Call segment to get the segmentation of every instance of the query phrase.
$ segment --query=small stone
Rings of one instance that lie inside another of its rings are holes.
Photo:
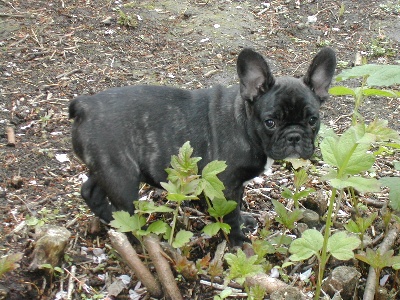
[[[318,227],[319,223],[319,214],[314,211],[307,209],[303,211],[303,216],[301,220],[303,224],[304,223],[307,224],[309,228],[313,228]]]
[[[33,253],[33,258],[31,263],[28,269],[32,271],[43,268],[41,266],[45,264],[49,264],[53,267],[59,266],[60,263],[64,254],[64,252],[71,234],[68,230],[63,227],[50,225],[45,225],[36,229],[35,236],[36,241]],[[51,270],[45,269],[49,271]]]
[[[22,187],[23,183],[23,178],[21,176],[17,175],[16,175],[11,178],[10,185],[16,189],[20,189]]]
[[[330,276],[325,280],[323,284],[323,288],[325,292],[332,296],[337,292],[340,292],[341,297],[344,299],[352,299],[353,295],[358,283],[358,281],[361,276],[357,269],[353,267],[343,266],[339,266],[333,270]]]
[[[304,23],[299,23],[298,25],[297,23],[297,28],[300,30],[302,30],[306,28],[306,24]]]
[[[309,229],[308,225],[304,223],[300,222],[298,223],[297,224],[297,225],[295,229],[297,232],[295,233],[299,236],[301,236],[305,230]]]
[[[289,286],[283,289],[278,290],[274,292],[270,295],[270,299],[273,300],[302,300],[303,298],[302,294],[301,293],[297,288]]]
[[[105,25],[111,25],[112,23],[112,17],[108,16],[110,17],[107,17],[103,20],[100,22],[103,23]]]

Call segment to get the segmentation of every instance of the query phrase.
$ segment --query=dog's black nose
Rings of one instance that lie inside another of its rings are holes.
[[[286,138],[288,142],[295,144],[299,142],[301,140],[301,136],[300,133],[293,132],[293,133],[288,134]]]

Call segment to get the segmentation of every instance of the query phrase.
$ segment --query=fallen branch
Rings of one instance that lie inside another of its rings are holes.
[[[364,293],[363,298],[363,300],[373,300],[375,295],[376,287],[376,273],[372,265],[369,269],[369,273],[367,279]],[[384,239],[378,250],[379,250],[380,254],[384,254],[386,252],[391,249],[398,236],[399,232],[398,228],[396,226],[390,229],[390,230]]]
[[[291,295],[284,299],[296,299],[309,300],[310,298],[302,293],[299,289],[295,288],[276,278],[271,277],[265,274],[257,274],[257,275],[246,278],[246,282],[247,286],[259,286],[264,289],[266,293],[270,294],[278,292],[282,294],[286,294]],[[279,299],[283,296],[280,296]]]
[[[125,234],[116,231],[111,228],[108,232],[112,245],[118,252],[128,265],[131,267],[135,274],[147,289],[152,296],[157,298],[162,297],[163,294],[162,289],[159,283],[153,276],[146,266],[142,262],[133,248]]]
[[[276,278],[271,277],[265,274],[257,274],[257,275],[246,278],[246,283],[249,287],[252,286],[258,285],[263,288],[265,289],[266,293],[270,294],[275,291],[282,289],[287,288],[289,285],[282,281]]]
[[[177,285],[169,264],[165,257],[162,255],[163,251],[162,250],[158,240],[153,234],[149,236],[145,236],[143,242],[148,253],[154,265],[157,272],[158,276],[165,291],[170,298],[174,300],[184,300]]]

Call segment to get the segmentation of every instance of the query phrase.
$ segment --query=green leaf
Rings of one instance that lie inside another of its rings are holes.
[[[359,238],[352,236],[348,236],[343,230],[342,232],[338,232],[329,237],[328,241],[327,250],[333,256],[337,259],[342,260],[348,260],[354,257],[354,253],[353,250],[357,248],[360,244]]]
[[[220,224],[220,222],[214,222],[216,223],[212,223],[208,224],[204,227],[202,231],[207,235],[211,237],[217,235],[220,229],[221,229]]]
[[[294,186],[298,189],[308,181],[308,175],[305,169],[303,168],[297,171],[294,171]]]
[[[274,209],[278,216],[282,218],[287,216],[288,212],[284,205],[278,201],[274,199],[272,199],[272,203],[274,207]]]
[[[158,220],[150,224],[146,231],[148,233],[154,233],[158,235],[160,234],[164,234],[167,232],[169,225],[161,220]]]
[[[339,74],[336,77],[336,81],[340,81],[345,80],[350,78],[354,78],[367,76],[373,73],[378,69],[380,68],[380,65],[372,64],[365,64],[365,65],[353,67],[354,68],[344,70]]]
[[[319,256],[319,253],[322,248],[323,244],[323,238],[322,234],[318,231],[314,229],[309,229],[303,232],[302,237],[297,239],[292,242],[289,248],[289,251],[292,255],[288,258],[293,261],[299,261],[304,260],[309,258],[313,255]]]
[[[352,187],[358,191],[361,192],[378,192],[380,189],[380,184],[378,180],[374,178],[353,177],[349,177],[347,178],[341,179],[337,178],[333,179],[330,180],[330,183],[334,188],[339,189],[343,189],[348,187]]]
[[[156,213],[164,213],[171,212],[174,210],[164,205],[157,206],[151,201],[146,201],[140,200],[142,201],[134,201],[136,209],[135,212],[138,213],[145,213],[149,214]]]
[[[237,205],[237,202],[232,200],[227,200],[223,198],[214,198],[212,201],[212,207],[208,209],[209,214],[213,217],[216,218],[224,217],[235,209]]]
[[[117,211],[112,213],[114,220],[110,221],[110,225],[118,230],[118,231],[123,232],[134,232],[141,229],[141,227],[145,225],[146,221],[146,220],[143,216],[139,216],[138,214],[131,216],[128,212],[124,211]]]
[[[246,278],[246,277],[254,275],[263,272],[262,266],[256,263],[258,256],[256,255],[247,258],[244,252],[239,248],[236,255],[231,253],[227,253],[224,257],[228,264],[230,268],[228,276],[229,279],[235,279],[239,284],[243,284]]]
[[[281,192],[281,196],[287,199],[291,199],[293,198],[293,194],[288,188],[284,187],[283,186],[283,191]]]
[[[203,187],[203,191],[206,197],[207,197],[212,200],[215,198],[224,198],[224,194],[223,191],[225,187],[224,186],[222,182],[215,176],[207,176],[205,179],[204,176],[201,180],[201,186]]]
[[[362,233],[361,229],[360,228],[356,222],[352,220],[350,220],[346,225],[345,223],[344,228],[348,231],[354,233]]]
[[[355,96],[355,91],[353,89],[342,86],[336,86],[329,89],[329,94],[336,96],[341,96],[348,95]]]
[[[268,254],[272,254],[275,253],[275,248],[270,242],[263,240],[255,240],[254,242],[253,240],[252,246],[255,253],[258,257],[257,263],[261,263],[263,258]]]
[[[390,200],[389,204],[394,210],[399,211],[400,211],[400,177],[384,177],[379,180],[382,184],[384,186],[386,186],[390,188],[389,196],[389,200]]]
[[[225,170],[227,166],[225,161],[221,161],[215,160],[216,161],[212,161],[205,166],[202,171],[202,177],[212,176],[216,176],[217,175]]]
[[[333,166],[337,167],[342,175],[348,174],[353,175],[370,169],[375,161],[375,158],[372,153],[367,152],[371,147],[369,142],[372,140],[372,136],[364,134],[361,137],[359,128],[351,127],[343,133],[343,134],[338,140],[332,137],[328,137],[323,140],[320,145],[321,151],[325,162]]]
[[[362,261],[368,264],[375,269],[382,269],[386,267],[392,266],[393,262],[392,259],[394,252],[393,250],[390,250],[382,254],[381,254],[379,250],[373,250],[369,248],[367,248],[365,254],[356,254],[355,256],[357,259]]]
[[[396,65],[380,65],[378,69],[377,67],[370,75],[367,79],[367,85],[372,86],[390,86],[400,84],[400,66]]]
[[[282,224],[289,229],[293,229],[294,227],[294,223],[302,218],[302,214],[301,210],[296,209],[291,212],[287,211],[284,205],[276,200],[272,199],[272,202],[274,206],[275,210],[278,215],[275,219],[280,223]]]
[[[225,188],[221,180],[216,176],[225,170],[227,166],[224,161],[212,161],[205,166],[202,171],[202,186],[204,193],[208,198],[212,200],[215,198],[224,198],[223,191]]]
[[[400,256],[395,256],[394,258],[393,256],[392,264],[392,268],[396,270],[400,270]]]
[[[363,94],[366,96],[374,96],[389,97],[393,97],[397,98],[398,97],[396,93],[393,91],[387,90],[383,90],[371,88],[366,88],[368,89],[363,89]]]
[[[2,277],[4,273],[14,270],[20,266],[18,263],[22,258],[23,257],[23,253],[19,253],[10,254],[6,256],[0,258],[0,278]]]
[[[166,169],[168,176],[168,180],[175,182],[180,178],[187,177],[191,175],[195,175],[198,173],[198,169],[197,164],[201,159],[200,157],[190,157],[193,153],[193,149],[190,145],[190,142],[186,142],[179,150],[178,156],[174,155],[171,158],[171,163],[172,169],[170,168]]]
[[[291,237],[288,236],[284,234],[278,234],[278,235],[274,237],[271,239],[271,243],[275,244],[276,245],[289,245],[292,241]]]
[[[175,248],[180,248],[189,242],[191,237],[193,236],[193,233],[185,230],[180,230],[176,235],[172,245]]]
[[[399,141],[400,137],[398,132],[388,127],[388,121],[386,120],[375,119],[374,121],[369,124],[366,128],[366,133],[370,133],[375,135],[376,141],[380,142],[383,141],[387,141],[391,140],[394,141]]]
[[[305,189],[296,193],[293,197],[294,200],[298,200],[304,198],[305,198],[310,194],[316,191],[312,188],[308,188],[306,189]]]

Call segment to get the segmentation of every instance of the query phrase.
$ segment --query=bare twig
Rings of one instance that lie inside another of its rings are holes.
[[[15,139],[15,135],[13,127],[8,127],[10,126],[6,127],[7,139],[7,145],[10,146],[14,147],[16,143]]]
[[[67,299],[67,300],[71,300],[72,298],[72,294],[74,287],[74,281],[76,270],[76,266],[74,265],[72,266],[71,267],[71,271],[70,276],[68,282]]]
[[[363,296],[363,300],[373,300],[375,295],[376,285],[376,273],[373,267],[372,266],[369,268],[369,272],[368,277],[366,282],[365,291]],[[380,254],[383,254],[392,248],[393,245],[396,240],[399,233],[399,229],[396,227],[392,227],[394,228],[391,228],[386,236],[383,241],[378,250],[379,250]]]
[[[155,279],[146,266],[142,262],[124,234],[116,231],[111,228],[108,232],[111,242],[113,246],[118,252],[129,266],[132,268],[136,275],[139,279],[146,287],[151,295],[155,297],[162,297],[163,293],[160,285]]]
[[[168,262],[162,254],[162,250],[158,240],[154,235],[144,237],[144,244],[153,263],[157,272],[158,276],[165,291],[171,299],[176,300],[184,300],[177,285],[175,279]]]
[[[28,33],[26,36],[19,40],[13,43],[8,46],[10,48],[18,45],[26,40],[30,35]]]
[[[58,79],[65,77],[67,77],[75,73],[82,72],[81,69],[74,69],[74,70],[67,72],[64,73],[57,76],[55,77]]]

